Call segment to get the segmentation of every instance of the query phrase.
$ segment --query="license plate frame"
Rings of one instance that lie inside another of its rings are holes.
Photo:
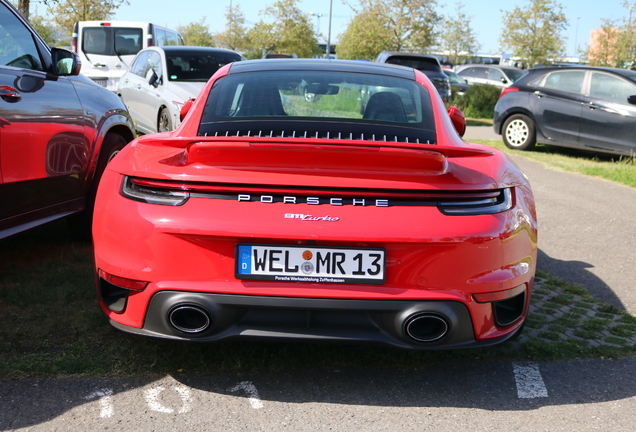
[[[275,244],[251,243],[237,243],[235,250],[235,278],[241,280],[255,280],[287,282],[332,283],[339,284],[362,284],[383,285],[386,280],[386,250],[382,248]]]

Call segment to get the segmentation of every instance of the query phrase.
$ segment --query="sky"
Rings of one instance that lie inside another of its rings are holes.
[[[204,18],[212,33],[224,30],[226,9],[232,1],[233,6],[239,5],[246,19],[246,25],[250,27],[265,17],[261,12],[269,5],[273,4],[276,0],[186,0],[182,2],[171,0],[129,0],[130,4],[121,6],[116,12],[115,19],[120,20],[149,22],[175,29],[178,25],[186,25]],[[603,18],[621,21],[629,17],[629,9],[622,6],[623,0],[556,0],[562,7],[570,25],[565,31],[567,55],[575,56],[575,44],[585,50],[589,41],[590,30],[601,27]],[[529,0],[463,0],[465,14],[471,18],[471,26],[481,46],[481,53],[500,53],[499,37],[503,28],[502,11],[512,11],[515,6],[526,7]],[[352,9],[341,0],[302,0],[297,3],[299,8],[307,13],[314,26],[319,25],[321,34],[327,35],[329,23],[330,1],[332,6],[331,42],[337,43],[338,35],[345,30],[353,15]],[[456,2],[452,0],[438,0],[438,12],[447,16],[454,12]],[[357,6],[357,0],[349,0],[348,3]],[[636,7],[632,18],[636,21]]]

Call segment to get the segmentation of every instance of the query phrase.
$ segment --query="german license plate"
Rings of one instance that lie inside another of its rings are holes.
[[[378,248],[357,248],[302,246],[251,244],[237,244],[236,251],[236,264],[235,275],[237,279],[264,280],[287,282],[345,283],[352,284],[383,284],[385,280],[385,250]]]
[[[95,82],[95,83],[103,87],[107,87],[107,80],[103,79],[98,79],[93,81]]]

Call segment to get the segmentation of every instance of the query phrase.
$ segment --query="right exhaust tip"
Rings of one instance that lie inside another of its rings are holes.
[[[194,305],[189,305],[179,305],[175,307],[170,311],[168,316],[170,324],[176,329],[182,332],[191,334],[205,331],[212,324],[212,319],[209,313],[204,308]]]
[[[433,313],[423,312],[412,315],[404,321],[404,332],[412,339],[418,342],[433,342],[442,338],[448,333],[449,327],[447,320],[443,317]]]

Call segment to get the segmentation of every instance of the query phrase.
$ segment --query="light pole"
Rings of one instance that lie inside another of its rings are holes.
[[[317,22],[316,35],[317,39],[320,35],[320,19],[323,15],[323,14],[310,11],[308,14],[308,15],[312,16],[316,16]]]
[[[332,4],[333,0],[330,0],[329,17],[328,33],[327,37],[326,54],[326,58],[330,60],[330,40],[331,34],[332,14]]]

